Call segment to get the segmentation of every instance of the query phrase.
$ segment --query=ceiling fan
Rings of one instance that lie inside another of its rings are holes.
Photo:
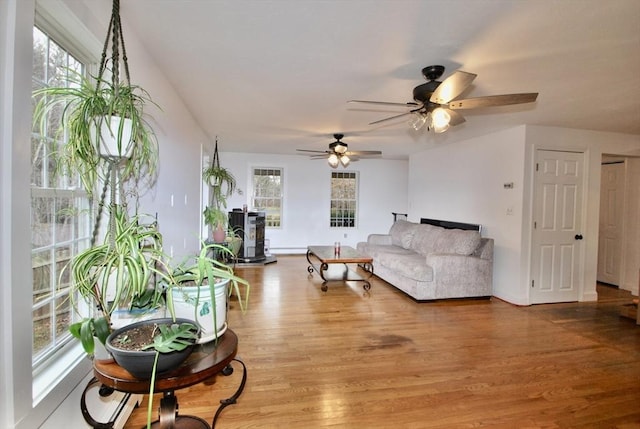
[[[413,90],[413,96],[414,102],[400,103],[378,101],[356,100],[349,100],[350,103],[365,103],[392,106],[410,107],[410,111],[372,122],[368,125],[376,124],[408,115],[416,115],[409,123],[417,131],[426,125],[428,130],[441,133],[453,126],[463,123],[465,119],[457,110],[499,106],[535,102],[538,93],[522,93],[487,96],[455,100],[468,88],[477,75],[458,70],[441,82],[437,80],[444,73],[445,67],[440,65],[432,65],[422,69],[422,73],[427,82],[417,86]]]
[[[316,155],[311,155],[311,159],[327,159],[329,164],[333,168],[337,168],[340,163],[343,167],[347,167],[351,161],[356,161],[362,157],[382,156],[382,151],[349,151],[347,144],[340,140],[345,136],[337,133],[332,135],[336,140],[329,144],[329,150],[324,151],[300,149],[296,151],[303,152],[312,153]]]

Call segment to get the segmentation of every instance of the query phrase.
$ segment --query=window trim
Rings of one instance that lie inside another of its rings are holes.
[[[285,171],[284,167],[253,166],[250,166],[250,180],[251,192],[249,197],[251,205],[253,206],[253,202],[255,198],[255,191],[256,191],[254,183],[255,173],[256,170],[276,170],[280,172],[280,210],[280,222],[279,226],[273,226],[265,225],[265,229],[274,230],[280,230],[283,228],[284,222],[285,186]],[[258,208],[252,207],[250,208],[258,210]]]
[[[358,227],[359,210],[360,206],[359,201],[359,179],[360,175],[358,171],[349,170],[351,171],[330,171],[329,194],[329,220],[328,225],[331,230],[340,229],[346,229],[350,230],[357,229]],[[342,200],[334,200],[332,196],[332,183],[331,183],[334,178],[334,174],[352,174],[354,175],[353,179],[355,180],[355,198],[352,200],[340,199]],[[332,219],[331,208],[334,201],[354,201],[355,205],[355,212],[353,220],[354,223],[353,226],[332,226]]]
[[[31,409],[19,427],[28,427],[36,421],[38,427],[67,396],[88,374],[92,366],[91,361],[86,358],[86,354],[78,342],[72,341],[62,346],[57,353],[45,359],[46,365],[40,365],[36,368],[32,363],[32,359],[25,360],[22,365],[29,366],[31,377],[31,389],[29,393]],[[53,40],[85,64],[87,73],[96,73],[102,49],[102,43],[80,18],[63,1],[53,0],[51,1],[36,1],[33,23],[28,31],[33,33],[33,27],[37,26]],[[28,284],[32,284],[31,267],[31,254],[29,254],[29,263]],[[31,309],[31,299],[28,303],[21,303],[21,307],[27,305]],[[29,77],[29,92],[33,78]],[[26,400],[26,398],[14,398],[14,401]],[[12,183],[14,189],[21,184]],[[14,383],[20,383],[20,379],[15,379]],[[28,317],[32,319],[31,310]],[[27,189],[31,189],[29,181]],[[31,338],[28,344],[33,344]],[[31,54],[28,59],[31,63]]]

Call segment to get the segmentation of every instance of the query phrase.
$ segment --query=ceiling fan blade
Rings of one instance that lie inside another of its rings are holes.
[[[415,112],[414,110],[407,112],[397,115],[389,117],[369,123],[369,125],[372,125],[387,121],[391,120],[404,116],[409,115]],[[418,108],[416,111],[419,110]]]
[[[419,104],[415,102],[400,103],[390,102],[377,101],[357,100],[348,100],[348,103],[364,103],[371,104],[386,105],[397,106],[406,107],[419,106]]]
[[[321,159],[326,159],[329,157],[326,155],[312,155],[311,154],[310,159],[314,160]]]
[[[517,104],[528,103],[536,101],[538,93],[521,93],[517,94],[511,94],[488,96],[450,101],[449,103],[449,109],[468,109],[499,106]]]
[[[460,124],[466,121],[466,119],[459,113],[450,109],[444,108],[443,108],[449,115],[450,116],[450,120],[449,122],[450,126],[455,126]]]
[[[439,85],[430,97],[431,102],[439,104],[446,104],[461,94],[464,90],[468,88],[477,75],[475,74],[462,71],[456,71]]]
[[[382,151],[350,151],[346,152],[346,155],[350,157],[355,156],[373,156],[382,155]]]
[[[300,149],[296,149],[297,151],[302,152],[312,153],[325,154],[329,154],[333,152],[327,151],[312,150]]]

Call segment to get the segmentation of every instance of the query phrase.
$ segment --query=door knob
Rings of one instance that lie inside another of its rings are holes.
[[[582,240],[583,238],[584,237],[580,234],[576,234],[575,237],[576,240]]]

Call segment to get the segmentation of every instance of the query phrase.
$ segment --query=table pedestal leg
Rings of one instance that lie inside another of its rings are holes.
[[[246,383],[247,375],[247,371],[246,366],[240,359],[235,358],[232,360],[239,363],[242,367],[242,377],[241,382],[237,390],[230,398],[224,399],[220,401],[220,405],[217,410],[213,419],[211,428],[214,428],[218,418],[223,409],[230,405],[236,404],[237,400],[243,392]],[[228,376],[233,373],[233,367],[229,364],[222,372],[223,375]]]
[[[159,420],[152,423],[151,428],[158,429],[212,429],[205,420],[195,416],[186,416],[178,415],[178,404],[177,399],[173,392],[165,392],[160,402],[159,416]],[[145,429],[146,425],[142,428]]]

